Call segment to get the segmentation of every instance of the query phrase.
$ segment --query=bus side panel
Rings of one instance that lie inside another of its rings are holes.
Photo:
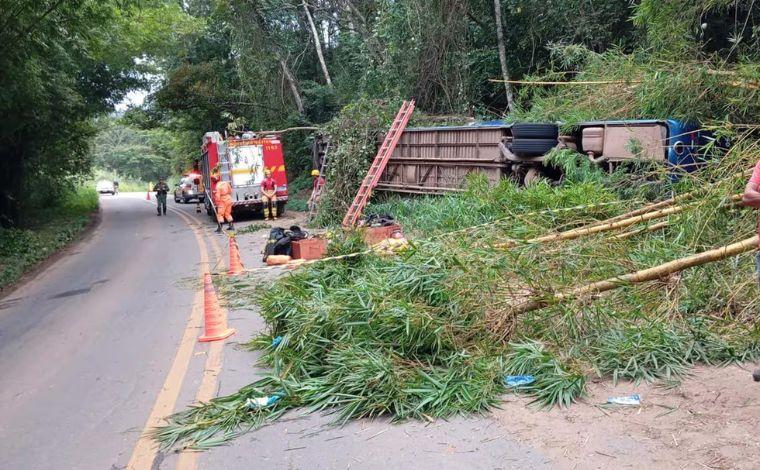
[[[263,155],[265,168],[272,172],[272,176],[278,185],[277,196],[287,196],[287,178],[281,141],[278,139],[269,139],[264,142],[264,151]]]

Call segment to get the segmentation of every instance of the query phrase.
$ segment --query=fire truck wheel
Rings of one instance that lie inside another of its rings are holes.
[[[512,126],[512,134],[515,139],[558,139],[559,130],[558,125],[549,123],[517,123]]]

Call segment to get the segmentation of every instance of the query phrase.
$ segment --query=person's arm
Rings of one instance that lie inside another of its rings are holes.
[[[760,183],[756,183],[751,181],[747,184],[742,199],[744,205],[755,208],[760,209]]]

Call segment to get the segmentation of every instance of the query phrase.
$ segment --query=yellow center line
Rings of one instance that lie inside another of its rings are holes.
[[[192,309],[181,340],[171,366],[137,443],[130,458],[127,469],[133,470],[148,470],[152,468],[159,447],[148,435],[148,431],[164,423],[164,418],[174,412],[175,406],[191,360],[193,351],[197,341],[198,332],[202,326],[203,308],[203,290],[199,288],[194,295]],[[200,261],[203,268],[199,274],[199,280],[203,281],[203,273],[208,267],[209,259],[207,246],[200,230],[192,224],[193,220],[178,210],[172,209],[190,228],[196,240],[200,254]],[[221,368],[221,352],[224,341],[216,341],[209,349],[209,353],[206,363],[206,369],[217,370],[210,385],[214,389],[216,376]],[[208,373],[204,371],[204,382],[207,382]],[[217,243],[214,251],[221,253]],[[205,396],[205,389],[202,383],[202,387]]]
[[[210,342],[210,344],[201,383],[195,398],[196,403],[207,402],[215,397],[219,373],[220,375],[223,362],[223,351],[224,341]],[[184,450],[180,454],[175,467],[179,470],[193,470],[198,468],[198,464],[199,452]],[[221,263],[222,255],[222,250],[217,237],[210,238],[212,248],[217,256],[217,260]],[[227,314],[226,308],[224,309],[225,317]]]

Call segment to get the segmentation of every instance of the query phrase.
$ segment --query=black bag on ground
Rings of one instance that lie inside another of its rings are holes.
[[[298,226],[291,226],[289,230],[287,230],[281,227],[275,227],[270,230],[270,235],[264,250],[263,262],[267,260],[268,256],[273,255],[283,255],[292,256],[292,241],[307,239],[309,233],[305,231]]]
[[[284,228],[278,227],[270,229],[270,235],[264,250],[263,262],[267,260],[268,256],[273,255],[291,255],[291,239]]]
[[[364,219],[361,225],[369,227],[379,227],[388,226],[392,225],[396,223],[394,217],[389,214],[368,214]]]

